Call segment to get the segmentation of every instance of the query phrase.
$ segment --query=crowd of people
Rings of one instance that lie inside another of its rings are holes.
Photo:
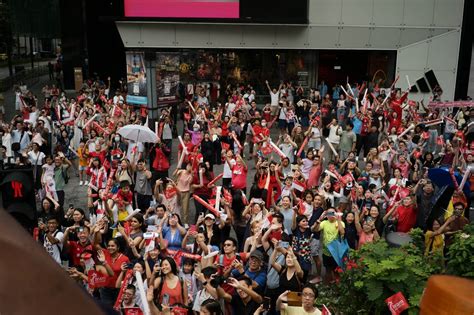
[[[425,234],[426,256],[448,250],[454,234],[468,224],[470,198],[454,179],[455,190],[451,201],[440,215],[433,217],[439,188],[436,179],[428,175],[431,169],[446,167],[446,177],[456,171],[474,186],[470,170],[473,165],[474,143],[472,137],[474,109],[460,108],[439,109],[408,100],[410,92],[397,89],[383,89],[364,83],[334,87],[331,94],[324,81],[315,89],[305,89],[285,82],[273,87],[266,81],[268,104],[259,104],[252,86],[229,86],[221,103],[208,100],[204,87],[197,85],[192,96],[178,105],[160,109],[155,127],[151,122],[147,108],[126,104],[126,94],[119,89],[112,96],[109,81],[96,79],[86,81],[78,94],[72,98],[53,85],[44,87],[42,96],[35,96],[25,88],[17,90],[16,116],[10,121],[2,120],[0,131],[2,145],[0,151],[2,166],[27,165],[32,167],[36,197],[39,201],[37,239],[55,261],[63,266],[75,281],[101,303],[127,314],[139,314],[149,309],[152,314],[261,314],[322,314],[315,305],[320,281],[330,284],[336,280],[339,261],[331,250],[332,241],[345,239],[350,249],[357,250],[394,232],[408,233],[412,228],[421,228]],[[131,124],[151,126],[158,139],[156,143],[137,142],[120,136],[120,128]],[[85,189],[72,189],[85,200],[83,208],[67,203],[70,197],[65,192],[66,185],[77,185]]]

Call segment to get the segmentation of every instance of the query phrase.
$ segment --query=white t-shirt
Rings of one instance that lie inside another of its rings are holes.
[[[139,153],[143,153],[144,152],[144,148],[143,143],[139,142],[138,143],[138,144],[131,140],[129,142],[127,153],[127,160],[128,158],[131,162],[132,160],[132,152],[136,146],[137,148],[135,155],[135,162],[138,158]]]
[[[28,154],[28,158],[30,162],[33,166],[41,166],[45,157],[45,155],[43,152],[39,151],[36,153],[33,151],[29,151]]]
[[[229,116],[231,116],[232,112],[235,110],[236,106],[236,104],[234,103],[227,103],[226,115]]]
[[[286,120],[287,110],[288,112],[287,108],[283,107],[282,107],[279,114],[279,119],[282,120]]]
[[[51,244],[51,243],[47,237],[45,235],[44,243],[44,247],[50,256],[59,264],[61,264],[60,252],[59,247],[62,251],[63,246],[62,243],[64,235],[61,231],[56,231],[52,236],[60,242],[56,244]]]
[[[342,127],[338,125],[331,125],[329,134],[328,139],[331,143],[338,144],[340,141],[340,137],[339,133],[342,133]]]
[[[271,106],[278,106],[279,99],[280,93],[278,92],[276,93],[270,92],[271,100]]]
[[[227,163],[224,163],[223,174],[223,178],[232,178],[232,171],[230,167],[229,168],[229,163],[225,162]],[[233,167],[236,163],[235,159],[231,159],[230,162],[230,163],[232,166]]]

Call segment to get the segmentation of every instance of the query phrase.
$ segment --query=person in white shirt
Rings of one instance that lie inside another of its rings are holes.
[[[230,160],[228,159],[226,163],[224,163],[223,172],[223,186],[230,189],[231,185],[232,173],[232,169],[231,169],[236,163],[235,158],[234,160],[232,150],[227,150],[225,154]]]
[[[279,106],[280,93],[282,88],[282,85],[279,86],[278,90],[275,88],[272,89],[269,84],[268,81],[265,81],[271,97],[271,104],[270,104],[272,112],[272,116],[276,116],[278,112]]]
[[[56,217],[53,216],[47,219],[47,225],[42,222],[39,223],[39,229],[43,231],[44,235],[43,245],[45,249],[52,258],[59,264],[61,264],[61,252],[63,248],[63,240],[64,234],[58,229],[59,223]]]
[[[141,159],[144,151],[144,147],[143,143],[139,142],[138,143],[132,140],[129,140],[127,154],[127,159],[130,161],[137,161]]]
[[[26,149],[30,142],[29,134],[24,129],[24,124],[21,122],[17,122],[16,125],[16,129],[11,131],[11,142],[14,143],[20,143],[20,150],[18,151],[22,151]]]
[[[124,100],[123,96],[119,94],[119,93],[117,90],[115,97],[114,95],[113,101],[114,105],[117,105],[118,103],[123,104]]]
[[[327,141],[331,143],[337,153],[339,151],[340,135],[342,134],[343,130],[341,126],[340,126],[335,118],[334,117],[331,123],[331,124],[327,126],[329,129],[329,135],[327,139]],[[328,151],[329,155],[329,161],[332,161],[336,157],[330,147]]]

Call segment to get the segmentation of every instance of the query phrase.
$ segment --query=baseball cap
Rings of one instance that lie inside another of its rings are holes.
[[[205,215],[204,219],[211,218],[209,219],[215,220],[215,216],[213,214],[209,213]]]
[[[250,257],[251,259],[252,257],[261,260],[259,261],[263,261],[263,256],[262,252],[258,250],[255,250],[251,252]]]

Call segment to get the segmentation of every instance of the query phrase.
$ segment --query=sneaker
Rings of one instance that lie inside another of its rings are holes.
[[[79,184],[79,186],[82,186],[83,185],[83,181],[80,181]]]
[[[84,181],[84,186],[87,186],[88,185],[88,181],[86,181],[88,180]]]

